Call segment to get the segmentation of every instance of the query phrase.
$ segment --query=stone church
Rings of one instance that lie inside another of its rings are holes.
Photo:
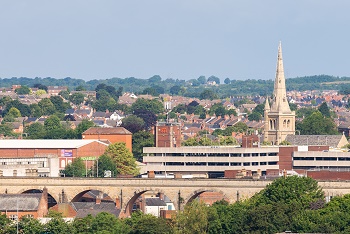
[[[287,135],[295,135],[295,112],[290,110],[290,109],[286,94],[286,89],[284,71],[282,55],[282,48],[280,42],[278,49],[278,54],[276,74],[273,93],[271,102],[271,106],[269,103],[269,98],[266,99],[264,115],[265,115],[264,137],[264,141],[270,142],[274,145],[278,145],[285,140]]]

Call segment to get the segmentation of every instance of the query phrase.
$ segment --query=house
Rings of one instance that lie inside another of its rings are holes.
[[[47,87],[48,89],[47,93],[51,96],[55,96],[60,95],[58,94],[62,91],[67,91],[68,87],[67,89],[67,86],[49,86]]]
[[[38,218],[42,218],[47,215],[48,211],[48,195],[47,190],[48,189],[44,188],[42,193],[18,194],[0,194],[0,213],[6,215],[6,217],[14,221],[15,221],[19,218],[24,217]]]

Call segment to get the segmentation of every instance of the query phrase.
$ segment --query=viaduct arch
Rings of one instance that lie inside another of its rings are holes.
[[[78,196],[84,192],[92,190],[98,190],[109,195],[112,200],[116,202],[118,208],[122,210],[121,215],[126,216],[130,215],[132,205],[138,196],[148,191],[152,191],[166,195],[173,202],[176,209],[182,209],[185,204],[191,201],[202,193],[207,191],[214,192],[220,192],[226,200],[232,203],[240,199],[245,199],[250,197],[264,188],[273,181],[269,180],[247,180],[225,179],[152,179],[130,178],[125,179],[105,178],[36,178],[2,177],[0,180],[0,193],[4,193],[19,194],[29,190],[42,190],[45,186],[49,193],[58,203],[74,201]],[[323,188],[326,196],[335,196],[350,193],[350,181],[319,181],[319,185]]]

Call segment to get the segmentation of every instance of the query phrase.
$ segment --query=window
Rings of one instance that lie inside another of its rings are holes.
[[[31,214],[27,214],[22,217],[30,218],[34,218],[35,217]]]
[[[15,221],[17,220],[17,215],[10,215],[9,218],[10,220]]]
[[[235,162],[230,164],[232,165],[230,166],[241,166],[241,163],[239,162]]]
[[[243,166],[250,166],[250,163],[249,162],[245,162],[244,161]]]

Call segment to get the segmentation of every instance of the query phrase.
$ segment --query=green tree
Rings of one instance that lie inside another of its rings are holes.
[[[326,102],[323,102],[318,109],[324,117],[329,118],[331,117],[330,111],[328,106]]]
[[[49,221],[49,222],[45,224],[44,228],[46,233],[55,234],[64,234],[71,233],[73,232],[73,228],[71,224],[66,222],[61,218],[54,218]]]
[[[248,130],[248,126],[244,123],[243,122],[239,122],[233,126],[231,127],[233,127],[233,131],[236,132],[240,132],[242,133],[247,131]]]
[[[54,106],[54,107],[56,111],[61,113],[65,113],[66,110],[71,108],[70,104],[68,102],[64,102],[63,98],[60,96],[52,96],[51,95],[50,100]]]
[[[177,213],[175,218],[174,233],[189,234],[203,234],[208,233],[208,207],[202,202],[197,201],[199,200],[195,200],[185,206],[184,210]]]
[[[19,227],[20,233],[27,234],[34,234],[41,233],[44,231],[44,227],[43,226],[38,219],[23,217],[22,217],[18,225]]]
[[[170,94],[174,95],[178,95],[180,93],[181,89],[181,87],[177,85],[173,86],[170,88]]]
[[[57,116],[53,115],[51,116],[44,121],[44,127],[47,133],[48,132],[55,131],[55,130],[62,129],[62,124],[61,126],[60,120]]]
[[[112,158],[115,162],[117,166],[117,174],[126,175],[135,175],[139,174],[139,169],[137,166],[136,161],[131,152],[126,147],[125,143],[119,142],[109,145],[104,154],[105,155]]]
[[[13,116],[15,118],[21,117],[21,113],[20,112],[17,108],[13,107],[11,107],[7,114]]]
[[[16,136],[16,135],[13,131],[13,125],[8,123],[4,123],[6,124],[0,124],[0,135],[2,135],[6,137],[12,136]]]
[[[98,158],[98,162],[96,165],[95,163],[94,167],[94,171],[97,172],[97,165],[98,164],[98,177],[104,177],[105,170],[106,171],[111,171],[112,177],[116,177],[117,175],[117,167],[115,161],[110,157],[104,154]]]
[[[228,78],[227,77],[224,81],[225,84],[230,84],[231,82],[232,81]]]
[[[154,145],[154,135],[152,134],[148,131],[137,131],[139,132],[135,132],[132,137],[132,151],[133,155],[138,161],[142,162],[143,154],[143,147],[153,147]]]
[[[48,93],[44,90],[42,89],[40,89],[36,91],[35,94],[38,98],[39,97]]]
[[[31,89],[29,87],[25,86],[21,86],[20,88],[15,89],[15,92],[19,95],[24,95],[29,94],[31,93]]]
[[[153,215],[149,214],[145,214],[141,212],[134,212],[131,217],[127,222],[131,227],[131,229],[130,233],[133,234],[166,234],[173,233],[171,226],[170,226],[164,218],[160,218],[156,217]]]
[[[130,115],[122,120],[122,124],[121,126],[125,128],[131,132],[134,133],[141,131],[144,129],[145,129],[145,123],[143,119],[138,117],[135,115]]]
[[[44,139],[46,134],[46,131],[44,126],[40,123],[33,123],[30,125],[25,127],[25,128],[24,132],[28,134],[28,138],[31,139]]]
[[[82,104],[84,101],[85,96],[81,93],[76,93],[72,94],[69,98],[69,99],[73,104],[78,105]]]
[[[259,113],[255,112],[253,112],[249,115],[248,116],[248,120],[251,121],[259,121],[263,118],[262,117]]]
[[[6,214],[0,214],[0,232],[1,234],[5,234],[6,232],[6,230],[11,223],[11,220],[6,217]]]
[[[205,89],[200,95],[199,97],[201,100],[206,99],[211,99],[209,100],[217,99],[218,97],[218,96],[214,91],[207,89]]]
[[[82,139],[82,133],[90,128],[95,126],[95,123],[94,122],[90,120],[85,119],[83,120],[82,121],[82,122],[78,124],[77,128],[75,130],[76,134],[79,139]]]
[[[64,91],[60,91],[59,95],[65,99],[65,100],[69,100],[69,98],[70,92],[66,90],[62,90]]]
[[[42,111],[39,105],[35,103],[31,104],[30,103],[29,109],[30,107],[30,116],[32,117],[36,117],[38,118],[42,116]]]
[[[130,228],[126,225],[125,225],[123,221],[119,220],[115,215],[105,212],[100,212],[102,213],[97,214],[95,218],[92,220],[91,225],[91,233],[112,233],[125,234],[130,233]]]
[[[304,119],[301,124],[297,125],[298,129],[302,135],[334,135],[338,134],[338,132],[336,126],[334,122],[331,118],[327,118],[322,115],[321,112],[317,111],[312,114]]]
[[[41,109],[43,114],[46,115],[50,115],[54,113],[56,109],[54,105],[49,98],[43,98],[42,100],[38,102],[38,104]]]
[[[200,84],[204,84],[208,81],[207,80],[205,76],[199,76],[201,77],[197,78],[197,80],[199,83]]]
[[[191,138],[193,137],[189,138],[183,142],[182,143],[183,146],[198,146],[199,144],[196,138]]]
[[[72,226],[74,230],[74,232],[72,233],[81,234],[92,233],[91,226],[93,219],[94,219],[91,214],[90,214],[83,218],[75,218],[73,221]]]
[[[151,112],[154,114],[164,113],[164,108],[162,103],[157,100],[154,99],[150,100],[141,98],[138,98],[132,105],[131,107],[132,111],[141,110],[146,110]]]
[[[75,158],[72,163],[68,164],[65,168],[64,173],[66,177],[82,177],[86,176],[86,166],[81,158]]]

